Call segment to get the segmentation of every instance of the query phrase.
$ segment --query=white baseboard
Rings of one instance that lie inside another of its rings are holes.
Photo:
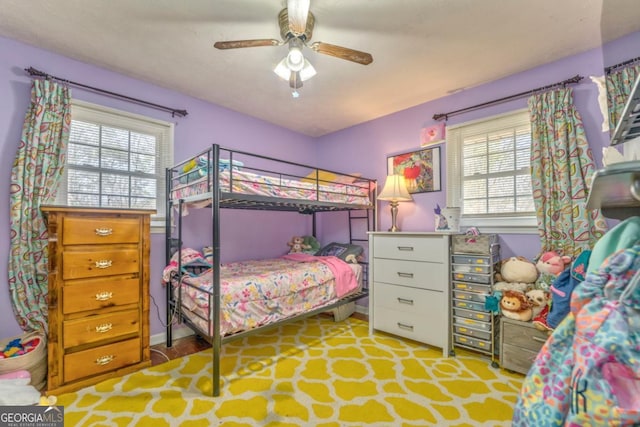
[[[368,316],[368,306],[363,306],[356,304],[355,307],[355,311],[358,313]]]
[[[188,336],[195,335],[194,331],[185,325],[177,325],[173,327],[172,336],[174,340],[181,338],[187,337]],[[165,344],[167,336],[166,331],[158,334],[151,335],[150,340],[150,345]]]

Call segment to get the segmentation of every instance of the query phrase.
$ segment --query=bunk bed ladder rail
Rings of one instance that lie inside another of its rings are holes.
[[[372,220],[370,210],[348,210],[349,238],[350,244],[360,244],[366,251],[368,247],[368,238],[367,231],[372,231]],[[359,261],[363,268],[362,274],[364,289],[368,289],[368,262],[364,261]],[[366,221],[365,235],[362,237],[362,225],[357,224]],[[363,257],[366,261],[368,255],[365,253]]]

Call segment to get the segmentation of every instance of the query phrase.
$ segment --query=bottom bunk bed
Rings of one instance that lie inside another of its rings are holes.
[[[335,256],[319,256],[297,253],[271,259],[251,260],[220,264],[220,296],[219,314],[215,315],[215,294],[213,266],[204,253],[190,248],[184,248],[177,251],[163,273],[163,280],[167,289],[171,318],[187,325],[203,338],[212,342],[218,332],[222,343],[306,317],[325,312],[332,312],[336,321],[340,321],[353,314],[355,301],[368,295],[364,282],[363,264],[348,263]],[[214,364],[214,396],[219,395],[219,364]]]
[[[361,264],[349,264],[334,257],[314,256],[306,254],[292,254],[272,259],[252,260],[221,264],[221,290],[220,321],[218,325],[212,316],[213,298],[213,276],[209,262],[197,250],[186,248],[175,255],[181,254],[184,274],[179,276],[177,259],[164,269],[163,282],[172,284],[173,299],[180,308],[181,315],[194,325],[203,336],[213,336],[215,327],[219,327],[222,335],[237,338],[242,332],[277,322],[350,297],[362,295],[363,289]]]

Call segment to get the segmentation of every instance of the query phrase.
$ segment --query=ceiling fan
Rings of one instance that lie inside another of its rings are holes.
[[[291,88],[296,89],[300,88],[303,82],[316,74],[315,70],[302,53],[302,47],[305,46],[319,53],[328,55],[365,65],[369,64],[373,61],[372,54],[344,47],[322,42],[316,42],[310,43],[315,23],[315,16],[309,11],[310,5],[310,0],[287,0],[287,7],[281,10],[278,16],[281,40],[271,39],[261,39],[226,41],[219,41],[214,44],[215,49],[229,49],[253,47],[290,45],[288,55],[275,67],[274,72],[284,79],[289,81]]]

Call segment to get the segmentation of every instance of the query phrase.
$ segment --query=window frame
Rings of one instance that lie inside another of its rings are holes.
[[[525,108],[498,115],[488,117],[451,126],[447,126],[446,131],[447,161],[447,173],[446,199],[448,207],[462,207],[463,176],[462,139],[463,133],[471,129],[475,132],[481,133],[530,124],[529,111]],[[461,215],[460,222],[461,228],[474,227],[480,228],[483,233],[537,234],[537,219],[534,211],[533,215],[525,214],[506,214],[489,217],[485,215]]]
[[[74,99],[71,103],[71,119],[81,121],[120,128],[136,132],[153,135],[157,138],[156,161],[156,176],[157,180],[156,193],[156,214],[151,215],[151,233],[162,233],[166,231],[165,225],[166,219],[166,168],[171,167],[173,163],[174,137],[175,124],[141,115],[120,110],[84,101]],[[56,198],[56,204],[67,205],[68,172],[69,169],[65,163],[64,173]],[[127,175],[135,176],[138,174],[126,172]]]

